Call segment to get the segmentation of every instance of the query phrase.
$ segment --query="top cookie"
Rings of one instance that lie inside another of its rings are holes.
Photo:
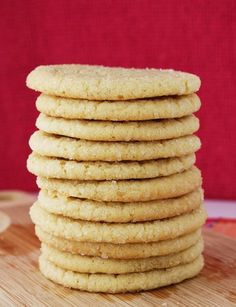
[[[73,64],[66,64],[64,65],[59,65],[39,66],[30,73],[27,78],[27,86],[32,89],[42,92],[46,94],[64,97],[77,98],[93,100],[124,100],[162,96],[173,95],[184,95],[196,92],[200,86],[200,79],[196,76],[192,74],[172,70],[152,69],[131,69],[116,67],[110,67]]]

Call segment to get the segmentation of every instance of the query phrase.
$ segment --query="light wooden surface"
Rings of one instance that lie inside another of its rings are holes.
[[[39,243],[34,234],[34,228],[29,218],[28,214],[29,204],[23,205],[11,203],[11,206],[0,202],[0,211],[4,212],[11,218],[11,223],[7,230],[0,235],[0,306],[61,306],[65,307],[70,306],[175,306],[202,306],[206,307],[215,306],[219,307],[230,306],[236,306],[236,240],[231,239],[211,232],[205,232],[205,258],[206,264],[204,270],[197,278],[186,281],[180,284],[163,288],[158,290],[133,294],[118,294],[120,295],[94,294],[66,289],[47,280],[38,272],[37,261],[39,253]]]

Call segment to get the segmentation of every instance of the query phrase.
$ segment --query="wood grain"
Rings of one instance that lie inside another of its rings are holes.
[[[184,282],[180,284],[142,293],[113,295],[109,294],[94,294],[67,289],[53,283],[45,279],[38,270],[37,260],[39,253],[39,242],[34,234],[34,228],[28,216],[28,205],[26,206],[1,206],[1,210],[8,214],[11,219],[11,224],[7,230],[0,235],[0,306],[88,306],[189,306],[236,306],[236,241],[218,234],[209,231],[205,232],[205,258],[206,264],[204,269],[198,277]]]

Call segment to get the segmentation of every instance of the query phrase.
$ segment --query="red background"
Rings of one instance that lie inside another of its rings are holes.
[[[0,55],[0,127],[1,131],[0,150],[0,189],[13,189],[36,190],[35,178],[26,171],[25,164],[29,149],[27,144],[30,134],[35,130],[34,124],[37,114],[34,103],[37,94],[25,87],[25,76],[36,66],[42,64],[69,63],[82,63],[132,67],[152,67],[171,68],[195,73],[201,77],[202,83],[200,94],[203,104],[201,110],[198,114],[201,120],[201,129],[199,133],[204,145],[198,155],[198,164],[203,172],[206,197],[236,198],[236,105],[235,101],[236,75],[235,46],[236,36],[236,0],[216,0],[212,1],[200,0],[158,0],[108,0],[80,1],[66,0],[48,1],[14,0],[2,0],[0,4],[0,36],[1,40]]]

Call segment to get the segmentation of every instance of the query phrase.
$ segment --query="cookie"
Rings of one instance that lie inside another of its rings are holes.
[[[147,242],[151,242],[172,239],[191,232],[199,228],[204,224],[206,217],[206,211],[202,206],[190,213],[167,219],[153,221],[149,222],[131,223],[102,223],[77,220],[52,214],[41,208],[36,202],[30,209],[30,215],[33,222],[45,231],[51,233],[52,235],[62,237],[66,239],[84,242],[104,242],[117,244]]]
[[[100,257],[105,259],[109,258],[118,259],[135,259],[159,256],[167,255],[172,253],[176,253],[184,250],[195,244],[200,239],[201,235],[201,228],[194,231],[176,238],[157,242],[135,243],[120,244],[89,242],[82,242],[66,239],[61,237],[55,236],[48,232],[46,232],[40,227],[36,225],[35,227],[35,231],[40,241],[45,243],[59,250],[75,254],[85,255],[89,256]]]
[[[69,196],[90,199],[99,201],[126,202],[136,202],[170,198],[181,196],[194,190],[200,186],[202,182],[200,171],[194,166],[190,168],[190,169],[178,174],[174,174],[169,176],[149,179],[131,180],[124,180],[118,181],[114,180],[110,181],[87,181],[56,179],[41,177],[37,177],[37,184],[39,188],[57,192]]]
[[[201,238],[196,244],[183,251],[163,256],[135,259],[124,260],[120,259],[105,259],[97,257],[92,257],[77,255],[72,254],[60,251],[50,246],[43,243],[41,247],[41,251],[45,259],[46,259],[55,265],[63,269],[81,273],[94,273],[117,274],[123,274],[149,271],[157,269],[164,269],[176,266],[182,264],[190,263],[196,259],[203,251],[203,241]]]
[[[67,119],[52,117],[42,114],[40,114],[36,122],[37,128],[48,133],[71,137],[81,139],[95,141],[153,141],[177,138],[183,136],[192,134],[199,129],[199,120],[193,115],[192,115],[177,119],[167,119],[152,121],[126,122],[97,121],[87,120],[79,120]]]
[[[127,203],[101,202],[70,197],[66,197],[56,193],[50,193],[45,190],[40,190],[38,198],[38,205],[45,210],[51,213],[75,219],[109,223],[113,222],[120,223],[147,221],[168,218],[187,213],[199,208],[203,200],[203,193],[201,189],[198,189],[190,193],[177,198],[162,200],[157,200],[146,202]]]
[[[53,281],[66,287],[92,292],[104,292],[111,293],[130,292],[148,290],[177,283],[189,278],[196,276],[201,270],[204,264],[203,257],[199,256],[193,261],[189,263],[176,266],[171,268],[165,269],[152,270],[147,272],[138,273],[118,274],[117,275],[111,274],[93,274],[79,273],[68,270],[65,270],[48,261],[42,254],[39,259],[39,266],[42,273],[45,277]]]
[[[190,168],[194,164],[196,159],[194,154],[190,154],[185,156],[173,158],[169,158],[154,160],[135,162],[108,162],[98,161],[90,162],[83,161],[85,162],[74,161],[38,155],[39,154],[32,152],[28,158],[27,163],[27,167],[30,172],[38,176],[41,176],[49,178],[70,179],[85,180],[115,180],[134,179],[151,178],[170,175],[181,172]]]
[[[68,64],[64,65],[56,65],[40,66],[34,69],[27,77],[26,84],[30,88],[43,93],[62,97],[79,98],[91,100],[124,100],[162,96],[175,95],[186,95],[196,92],[200,86],[200,79],[195,75],[188,73],[175,71],[171,69],[166,70],[158,69],[131,69],[116,67],[110,67],[73,64]]]
[[[139,161],[173,157],[177,157],[193,153],[200,149],[201,144],[200,139],[196,136],[187,136],[176,139],[159,141],[145,142],[98,142],[82,140],[48,134],[41,131],[36,131],[30,138],[29,142],[31,149],[41,155],[50,156],[73,160],[86,161],[121,161],[125,160],[134,161]]]
[[[162,97],[151,99],[142,100],[114,101],[96,101],[65,98],[40,94],[36,101],[36,106],[38,111],[49,116],[73,119],[77,119],[119,121],[138,121],[158,119],[180,118],[191,114],[199,110],[201,103],[199,98],[196,94],[192,94],[184,96],[166,97]]]

